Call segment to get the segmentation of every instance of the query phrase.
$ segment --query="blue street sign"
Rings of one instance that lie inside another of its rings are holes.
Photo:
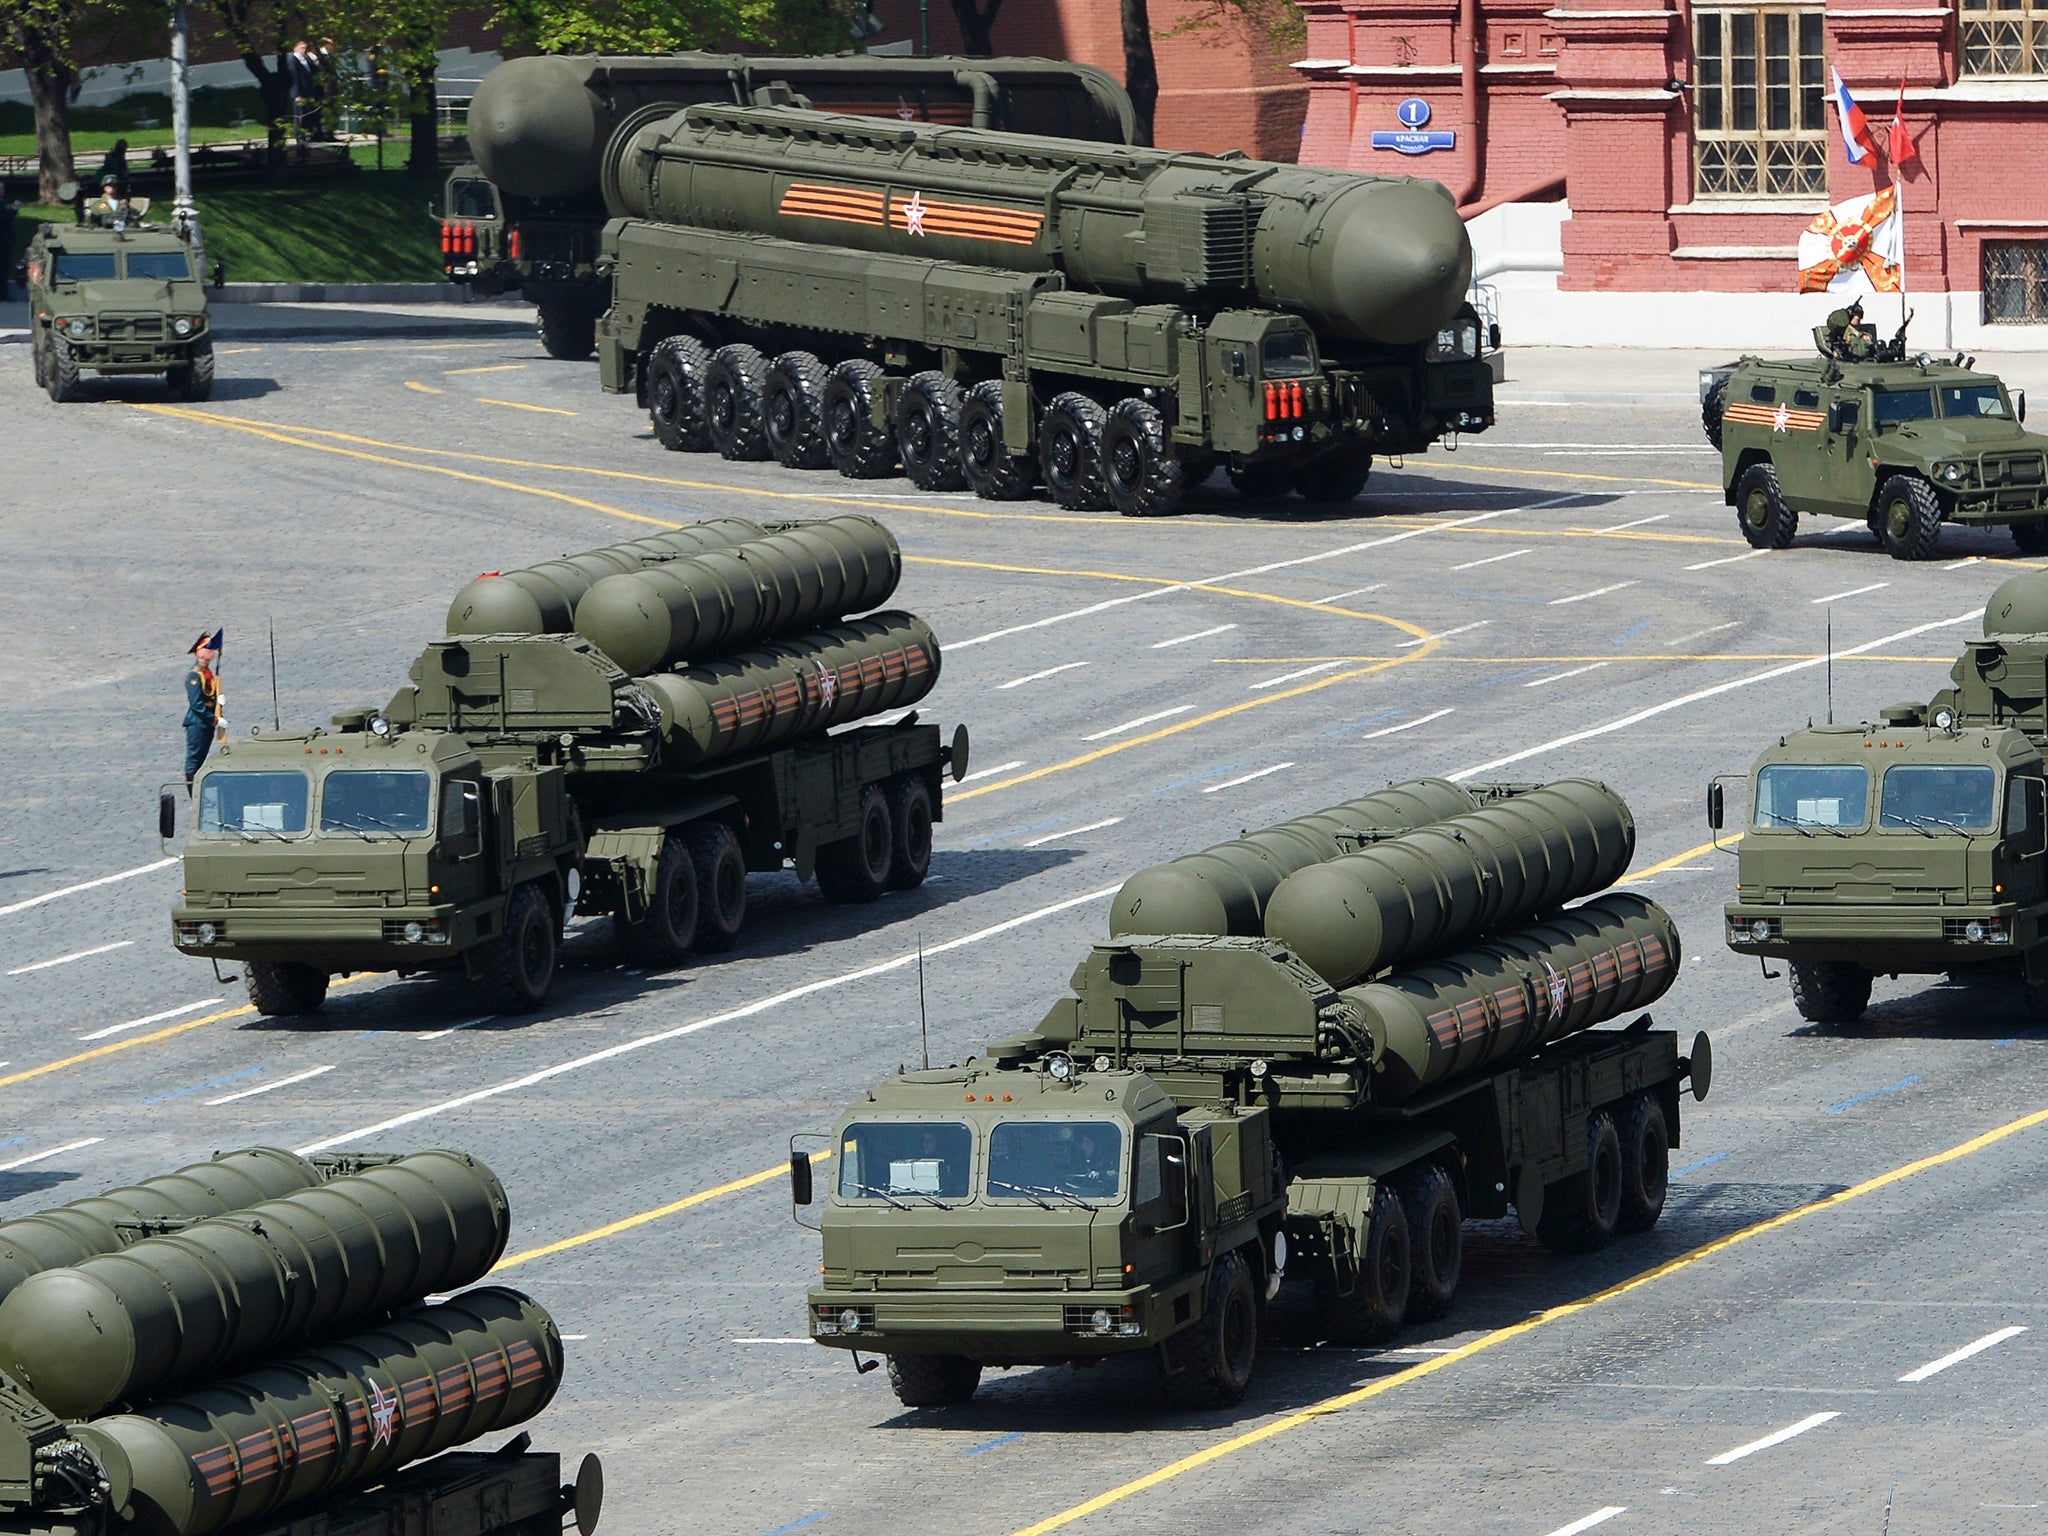
[[[1390,150],[1409,155],[1417,155],[1455,148],[1455,131],[1398,131],[1376,130],[1371,133],[1371,147],[1377,150]]]
[[[1432,112],[1428,103],[1424,99],[1411,97],[1400,102],[1397,107],[1397,117],[1404,127],[1412,131],[1421,129],[1429,122]]]

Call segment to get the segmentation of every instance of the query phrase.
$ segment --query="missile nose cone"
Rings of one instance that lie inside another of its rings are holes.
[[[1324,240],[1329,249],[1326,292],[1336,309],[1333,320],[1358,337],[1400,345],[1422,341],[1452,317],[1470,284],[1473,258],[1465,228],[1450,200],[1436,183],[1417,181],[1375,181],[1346,194],[1346,206],[1331,215]]]
[[[1984,610],[1983,629],[1986,637],[2001,634],[2035,634],[2048,632],[2048,572],[2027,572],[2007,579],[1994,591]]]
[[[468,117],[471,152],[483,174],[509,193],[539,199],[573,196],[588,189],[591,168],[605,143],[604,124],[599,121],[597,106],[576,65],[561,56],[538,56],[507,61],[488,72],[477,88]]]

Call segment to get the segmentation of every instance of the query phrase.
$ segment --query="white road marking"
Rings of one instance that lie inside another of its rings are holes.
[[[94,1041],[167,1020],[212,1005],[217,999],[203,999],[130,1021],[100,1029],[77,1037],[82,1041]]]
[[[1608,1506],[1548,1533],[1548,1536],[1576,1536],[1626,1512],[1626,1506]]]
[[[1388,584],[1384,582],[1377,582],[1369,585],[1353,589],[1328,597],[1316,600],[1319,604],[1330,605],[1352,597],[1363,595],[1383,588]]]
[[[1945,571],[1954,571],[1980,562],[1982,557],[1973,556],[1945,565],[1941,569]]]
[[[103,1142],[103,1137],[89,1137],[0,1164],[0,1172],[7,1172]]]
[[[417,1034],[413,1038],[417,1040],[436,1040],[483,1024],[495,1019],[498,1015],[486,1015],[477,1017],[443,1029]]]
[[[998,690],[1007,690],[1056,675],[1060,673],[1089,665],[1087,660],[1066,663],[1042,670],[998,685]]]
[[[1524,688],[1532,688],[1579,675],[1606,667],[1609,663],[1603,661],[1582,666],[1535,679],[1523,684]]]
[[[1488,625],[1490,621],[1481,620],[1402,643],[1395,648],[1415,648],[1428,643],[1433,640],[1440,640],[1475,630]]]
[[[2023,1326],[2008,1326],[1985,1336],[1951,1353],[1926,1364],[1898,1378],[1899,1383],[1915,1383],[1924,1381],[1964,1361],[2028,1330]]]
[[[1623,451],[1612,442],[1519,442],[1494,440],[1460,445],[1495,450],[1606,450]],[[1710,449],[1710,445],[1699,442],[1635,445],[1627,451],[1645,452],[1703,448]],[[1520,403],[1534,404],[1545,402],[1525,401]]]
[[[1683,568],[1688,571],[1698,571],[1757,558],[1779,552],[1771,549],[1755,549],[1743,554],[1713,559],[1689,565]]]
[[[816,1342],[808,1337],[777,1337],[741,1338],[735,1337],[728,1342],[738,1345],[809,1345]]]
[[[1235,622],[1218,625],[1195,632],[1152,644],[1149,648],[1160,649],[1173,647],[1222,634],[1234,630],[1239,627]]]
[[[1449,715],[1455,710],[1447,707],[1411,721],[1386,727],[1365,734],[1359,739],[1368,740],[1413,729]]]
[[[0,907],[0,916],[5,916],[77,893],[125,880],[171,866],[178,860],[167,857],[148,864],[107,876],[100,877]]]
[[[1733,621],[1692,632],[1674,639],[1668,643],[1673,647],[1710,635],[1741,627],[1741,621]]]
[[[1460,572],[1512,559],[1533,552],[1533,547],[1519,549],[1449,567],[1452,572]]]
[[[1868,527],[1851,522],[1845,522],[1825,530],[1822,536],[1827,537],[1837,536],[1854,531],[1860,526]]]
[[[1678,708],[1760,683],[1824,665],[1827,657],[1815,657],[1780,665],[1673,698],[1585,730],[1575,732],[1447,775],[1453,782],[1483,774],[1557,749],[1625,729]],[[1837,653],[1845,657],[1868,653],[1935,630],[1980,620],[1980,607],[1946,620],[1931,622],[1907,628]]]
[[[1613,584],[1582,593],[1551,600],[1548,605],[1555,606],[1572,604],[1612,593],[1639,584],[1631,580]]]
[[[589,1338],[589,1334],[565,1334],[559,1335],[564,1342],[576,1342],[585,1341]]]
[[[1095,741],[1126,733],[1152,723],[1193,711],[1194,705],[1183,705],[1143,716],[1083,737],[1084,741]]]
[[[1026,848],[1032,848],[1063,839],[1070,838],[1118,824],[1122,821],[1123,817],[1112,817],[1097,822],[1043,836],[1027,841],[1019,846]]]
[[[1725,1466],[1759,1452],[1776,1446],[1808,1432],[1841,1416],[1838,1411],[1827,1411],[1812,1415],[1762,1438],[1708,1459],[1705,1464],[1712,1466]]]
[[[763,1014],[815,995],[919,964],[920,951],[915,951],[775,993],[739,1007],[671,1028],[638,1037],[373,1124],[331,1135],[300,1149],[303,1156],[351,1142],[357,1142],[465,1107],[533,1087],[549,1080],[722,1025]],[[1065,899],[921,950],[926,959],[970,946],[1071,909],[1107,900],[1121,887],[1107,887]]]
[[[1015,760],[986,768],[977,770],[964,776],[959,782],[963,784],[1008,772],[1027,765],[1024,760]]]
[[[1604,534],[1614,533],[1669,519],[1670,514],[1658,514],[1592,530],[1597,533]]]
[[[1213,793],[1259,779],[1292,767],[1294,763],[1290,761],[1281,763],[1203,788],[1202,793]]]
[[[264,1094],[315,1078],[335,1069],[331,1064],[317,1067],[279,1079],[273,1082],[202,1102],[209,1106],[224,1105]]]
[[[1271,688],[1299,679],[1335,669],[1347,663],[1334,661],[1313,665],[1249,685],[1249,691],[1258,691]]]
[[[5,974],[9,976],[16,976],[59,966],[113,951],[125,947],[131,947],[134,941],[117,941],[111,943],[33,963],[9,970]]]
[[[1878,582],[1857,588],[1809,600],[1811,605],[1821,605],[1884,589],[1889,586],[1890,582]]]

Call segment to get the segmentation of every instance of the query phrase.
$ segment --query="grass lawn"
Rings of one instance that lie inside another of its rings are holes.
[[[156,129],[98,130],[74,130],[70,138],[80,173],[96,176],[102,155],[119,139],[127,139],[130,170],[148,165],[150,150],[160,146],[168,149],[174,141],[168,125]],[[261,139],[266,132],[262,124],[237,127],[194,125],[190,130],[192,144],[234,142]],[[0,133],[0,157],[31,157],[38,153],[33,131],[22,133]]]

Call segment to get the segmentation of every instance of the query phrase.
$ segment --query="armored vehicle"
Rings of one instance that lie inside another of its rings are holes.
[[[686,51],[657,57],[545,56],[506,61],[481,81],[467,118],[474,163],[453,170],[445,190],[441,244],[444,268],[452,280],[485,295],[516,291],[538,305],[540,341],[553,357],[587,358],[595,346],[595,322],[609,306],[611,285],[597,258],[606,212],[599,176],[605,143],[621,122],[702,102],[799,105],[834,112],[1036,133],[1113,143],[1129,143],[1135,124],[1130,99],[1111,76],[1091,66],[1043,59],[923,59],[870,56],[772,57]]]
[[[965,728],[947,746],[911,709],[938,680],[941,652],[929,628],[907,612],[874,610],[894,591],[902,566],[893,536],[869,518],[844,517],[769,528],[734,518],[475,580],[450,606],[448,637],[431,642],[387,707],[337,713],[332,730],[260,733],[222,746],[196,783],[173,941],[186,954],[243,961],[251,1000],[266,1015],[315,1011],[334,972],[463,970],[494,1011],[532,1010],[547,998],[564,926],[573,914],[609,914],[629,960],[659,967],[736,944],[746,917],[748,872],[792,869],[836,902],[864,902],[920,884],[928,871],[943,768],[966,773]],[[177,797],[165,794],[160,831],[174,834]],[[889,724],[852,724],[890,710]]]
[[[1374,454],[1416,454],[1449,434],[1485,430],[1494,419],[1487,335],[1467,302],[1471,247],[1447,192],[1435,183],[970,129],[892,123],[798,111],[699,106],[664,118],[623,123],[605,153],[606,259],[614,265],[615,300],[598,334],[602,387],[636,394],[664,446],[870,478],[902,471],[921,490],[971,489],[989,500],[1044,494],[1063,507],[1164,515],[1220,464],[1245,494],[1346,502],[1363,490]]]
[[[791,1182],[799,1208],[818,1202],[813,1168],[824,1170],[822,1270],[807,1299],[811,1336],[828,1347],[884,1354],[897,1396],[916,1408],[965,1402],[987,1367],[1093,1361],[1150,1351],[1171,1399],[1191,1406],[1233,1403],[1250,1381],[1263,1306],[1290,1280],[1312,1285],[1324,1335],[1344,1345],[1374,1345],[1453,1306],[1465,1219],[1508,1214],[1556,1251],[1588,1250],[1660,1219],[1684,1081],[1704,1098],[1712,1070],[1704,1034],[1687,1055],[1644,1014],[1617,1032],[1588,1027],[1653,1003],[1679,974],[1677,930],[1652,902],[1608,887],[1633,856],[1633,825],[1617,797],[1588,781],[1473,789],[1418,780],[1132,877],[1113,907],[1113,939],[1093,948],[1035,1032],[953,1068],[902,1073],[875,1086],[839,1120],[824,1162],[794,1143]],[[1151,919],[1196,930],[1151,932]]]
[[[1915,560],[1933,557],[1942,525],[2007,526],[2021,553],[2048,554],[2048,438],[2024,429],[2025,400],[1959,354],[1947,361],[1905,355],[1904,326],[1888,344],[1866,324],[1856,328],[1868,360],[1835,358],[1825,328],[1815,328],[1818,358],[1770,360],[1752,356],[1700,374],[1703,422],[1709,441],[1722,452],[1724,493],[1746,540],[1757,549],[1789,546],[1802,513],[1862,519],[1893,559]]]
[[[161,373],[178,397],[198,402],[211,396],[215,368],[206,293],[185,231],[145,223],[148,199],[102,200],[80,205],[80,222],[73,225],[41,224],[30,243],[25,265],[35,383],[59,404],[78,399],[81,376],[87,369],[106,375]]]
[[[558,1455],[533,1451],[524,1432],[492,1452],[451,1449],[521,1424],[545,1409],[563,1379],[563,1341],[551,1317],[527,1296],[494,1286],[429,1297],[474,1283],[500,1258],[510,1226],[504,1190],[487,1168],[460,1153],[304,1157],[259,1147],[0,1225],[7,1262],[0,1276],[0,1532],[12,1536],[291,1536],[386,1536],[398,1530],[557,1536],[568,1517],[587,1536],[601,1512],[602,1471],[593,1456],[565,1486]]]

